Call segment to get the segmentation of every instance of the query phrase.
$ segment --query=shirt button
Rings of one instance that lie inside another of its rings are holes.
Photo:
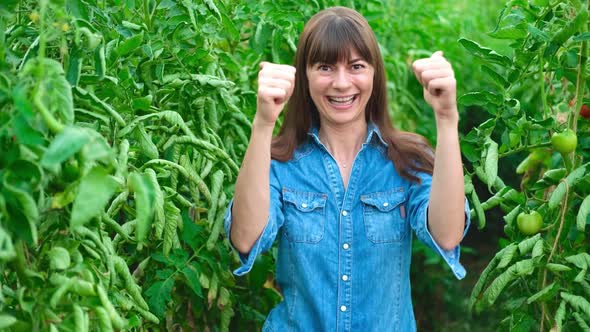
[[[343,216],[347,216],[348,214],[349,213],[345,210],[343,210],[342,213]]]
[[[307,208],[308,206],[306,203],[302,203],[301,206],[303,208]]]
[[[387,202],[386,202],[382,204],[384,205],[382,206],[386,207],[390,204]]]
[[[347,310],[346,305],[345,307],[344,305],[340,307],[340,309],[343,313],[344,312]]]
[[[344,247],[342,248],[346,250],[349,249],[349,244],[348,243],[344,243],[342,247]]]
[[[342,275],[342,279],[343,281],[347,281],[348,280],[348,276],[346,275]]]

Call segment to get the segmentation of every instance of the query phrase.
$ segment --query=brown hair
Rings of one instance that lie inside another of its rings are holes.
[[[419,135],[398,130],[393,127],[388,111],[385,71],[381,54],[374,34],[367,21],[356,11],[343,7],[333,7],[321,11],[314,15],[306,24],[299,40],[295,60],[296,74],[294,91],[287,105],[282,126],[277,137],[273,138],[271,153],[273,159],[281,161],[290,160],[296,147],[306,141],[308,132],[313,124],[320,125],[318,112],[309,92],[309,84],[306,72],[307,67],[317,63],[333,64],[341,60],[348,60],[352,48],[374,68],[373,90],[365,110],[366,121],[374,123],[379,129],[384,140],[388,145],[387,155],[401,176],[412,181],[419,182],[419,178],[413,173],[417,171],[432,173],[434,164],[434,152],[425,138]]]

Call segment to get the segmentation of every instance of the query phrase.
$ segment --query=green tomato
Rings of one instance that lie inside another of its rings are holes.
[[[522,212],[517,216],[517,225],[520,232],[526,235],[533,235],[539,232],[542,227],[543,223],[543,217],[537,211],[533,211],[529,214]]]
[[[551,143],[554,149],[562,154],[567,154],[574,151],[577,145],[577,137],[575,132],[571,129],[567,129],[560,133],[554,133],[551,138]]]

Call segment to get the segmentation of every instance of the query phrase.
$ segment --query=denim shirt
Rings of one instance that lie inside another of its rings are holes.
[[[249,272],[257,256],[271,247],[278,238],[278,256],[276,264],[276,280],[282,290],[283,300],[270,312],[261,331],[339,331],[416,331],[410,288],[411,229],[418,238],[441,256],[459,280],[467,273],[459,262],[460,246],[446,252],[435,242],[427,227],[427,211],[432,175],[420,173],[421,185],[401,178],[386,155],[387,147],[375,125],[368,124],[366,140],[354,161],[347,189],[345,188],[336,162],[319,139],[317,127],[311,130],[307,141],[296,149],[291,160],[284,162],[272,160],[270,171],[270,207],[268,221],[261,235],[247,256],[240,255],[241,265],[233,274],[240,276]],[[226,234],[230,234],[232,199],[227,210],[224,225]],[[470,223],[467,200],[465,206],[466,224],[464,237]]]

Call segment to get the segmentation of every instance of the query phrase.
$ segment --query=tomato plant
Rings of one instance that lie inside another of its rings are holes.
[[[590,264],[588,233],[587,229],[590,200],[590,173],[587,134],[589,130],[587,123],[578,122],[583,99],[587,96],[590,86],[587,79],[588,29],[588,1],[508,1],[491,36],[509,42],[509,52],[502,53],[464,38],[459,41],[481,64],[494,88],[470,92],[459,98],[460,104],[487,112],[490,116],[465,136],[461,142],[463,152],[474,168],[466,170],[466,189],[470,190],[473,207],[472,216],[478,219],[480,227],[485,227],[486,211],[498,206],[503,212],[505,238],[500,242],[502,246],[489,263],[472,291],[470,305],[473,312],[479,313],[493,306],[506,316],[499,325],[502,330],[519,331],[550,331],[588,330],[590,306],[590,285],[586,272]],[[480,203],[479,194],[474,189],[473,183],[483,182],[493,194],[489,200]],[[552,153],[537,154],[538,148],[548,152],[547,147],[553,147]]]

